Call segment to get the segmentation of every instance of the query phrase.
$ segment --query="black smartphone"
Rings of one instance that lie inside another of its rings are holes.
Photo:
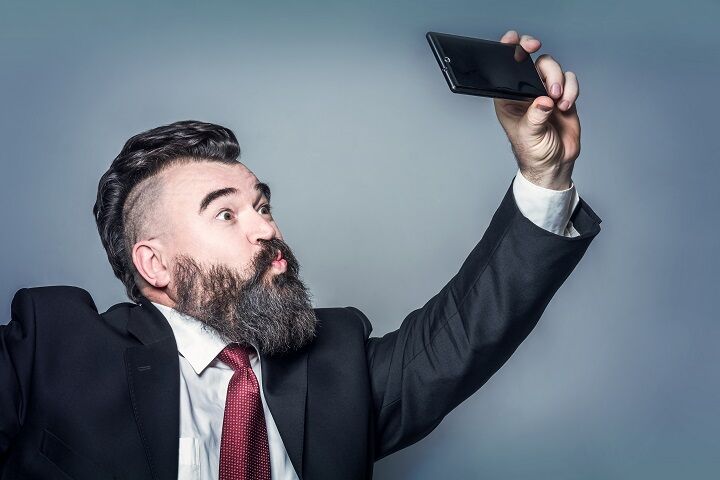
[[[532,101],[539,96],[549,96],[549,95],[530,55],[519,45],[511,45],[500,42],[436,32],[427,32],[426,37],[451,91],[455,93],[519,100]]]

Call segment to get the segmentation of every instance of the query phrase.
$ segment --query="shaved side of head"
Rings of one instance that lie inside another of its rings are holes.
[[[130,192],[123,207],[123,216],[124,236],[126,244],[125,250],[128,256],[127,261],[138,283],[143,281],[136,268],[132,259],[134,245],[140,241],[156,237],[168,230],[167,220],[160,215],[163,210],[164,172],[172,165],[168,165],[160,171],[138,183]],[[172,164],[187,163],[182,160],[177,160]]]

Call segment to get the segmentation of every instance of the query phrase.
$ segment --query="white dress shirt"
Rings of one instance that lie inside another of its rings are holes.
[[[178,348],[180,371],[180,415],[179,461],[178,480],[217,479],[219,470],[219,456],[224,412],[228,385],[234,372],[231,367],[216,358],[227,344],[216,332],[192,317],[182,314],[169,307],[153,302],[168,321],[174,334]],[[535,185],[524,177],[518,169],[513,186],[513,195],[521,213],[539,227],[559,235],[574,237],[579,235],[569,218],[580,200],[573,182],[567,190],[552,190]],[[259,384],[268,435],[272,480],[298,480],[296,474],[264,396],[260,361],[256,350],[248,356]]]
[[[214,330],[191,317],[180,313],[169,307],[153,302],[168,320],[174,334],[178,348],[180,372],[180,430],[178,466],[178,480],[217,479],[219,474],[219,458],[223,419],[228,385],[234,372],[231,367],[216,358],[227,344]],[[256,350],[249,354],[250,363],[259,383],[268,436],[272,480],[298,480],[297,476],[289,458],[273,418],[264,397],[260,359]]]
[[[513,193],[519,209],[524,216],[540,227],[559,235],[573,237],[581,235],[574,227],[569,219],[579,202],[579,196],[572,180],[569,188],[564,190],[554,190],[538,186],[526,179],[518,168],[513,185]]]

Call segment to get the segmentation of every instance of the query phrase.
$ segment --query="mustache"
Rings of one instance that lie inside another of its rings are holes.
[[[262,248],[253,259],[254,273],[251,283],[258,282],[265,273],[272,267],[272,263],[277,257],[279,251],[287,263],[287,267],[286,272],[279,274],[288,276],[297,277],[299,274],[299,264],[294,254],[287,244],[282,240],[278,238],[274,238],[269,240],[260,240]]]

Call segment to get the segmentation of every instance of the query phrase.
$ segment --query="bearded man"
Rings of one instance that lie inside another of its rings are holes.
[[[536,64],[551,93],[528,102],[495,99],[496,113],[512,145],[519,168],[486,231],[453,278],[422,307],[410,312],[394,332],[371,338],[371,321],[355,307],[313,308],[308,290],[299,276],[299,264],[272,216],[270,188],[239,161],[240,148],[234,133],[223,126],[187,120],[155,128],[130,138],[100,180],[93,213],[114,274],[123,282],[131,302],[119,303],[100,315],[88,291],[66,285],[18,290],[12,302],[12,321],[0,329],[0,479],[55,478],[96,479],[366,479],[372,476],[374,462],[426,437],[451,410],[480,388],[507,360],[535,326],[555,292],[569,276],[600,229],[600,219],[578,195],[570,176],[580,148],[580,127],[575,104],[578,93],[577,78],[545,54]],[[537,39],[510,30],[501,40],[534,52],[541,46]]]

